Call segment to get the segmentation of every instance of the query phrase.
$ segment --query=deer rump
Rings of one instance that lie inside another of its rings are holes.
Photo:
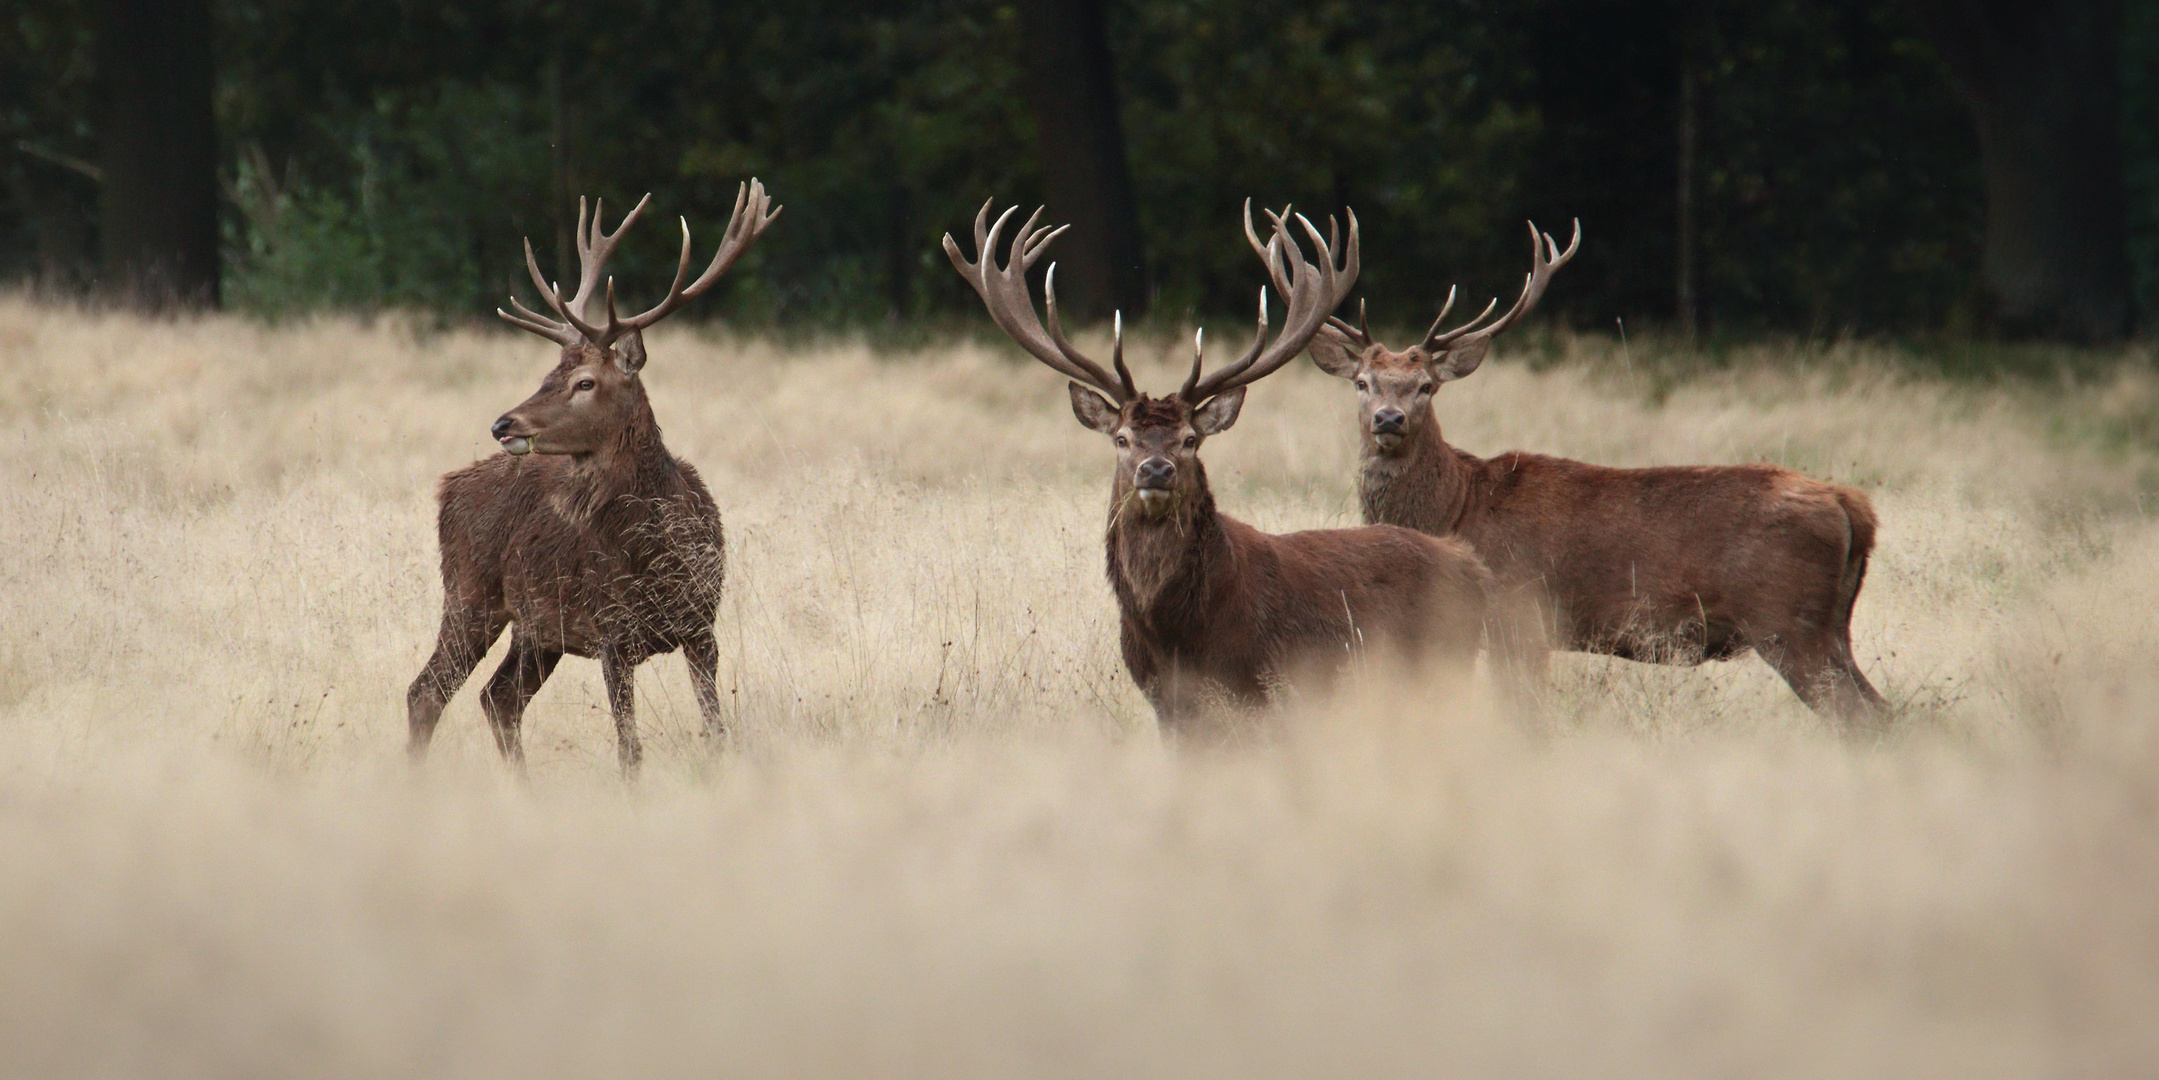
[[[1331,687],[1351,657],[1362,656],[1428,671],[1437,660],[1458,674],[1474,659],[1483,631],[1492,576],[1466,543],[1387,525],[1270,535],[1222,514],[1199,514],[1194,523],[1198,533],[1164,574],[1154,556],[1113,526],[1109,539],[1109,580],[1120,604],[1122,657],[1137,685],[1169,718],[1188,715],[1210,688],[1238,705],[1257,707],[1281,687],[1324,692]]]
[[[1685,664],[1733,658],[1753,649],[1795,684],[1850,665],[1848,627],[1873,543],[1876,518],[1860,492],[1766,465],[1617,469],[1535,454],[1512,453],[1486,461],[1469,460],[1470,489],[1457,519],[1443,523],[1403,498],[1409,485],[1363,484],[1366,520],[1399,521],[1468,540],[1492,568],[1513,618],[1533,617],[1538,625],[1509,627],[1538,633],[1548,645],[1647,662]]]
[[[1356,386],[1362,434],[1360,496],[1365,520],[1466,538],[1502,583],[1493,637],[1506,661],[1536,670],[1552,646],[1654,662],[1688,664],[1756,651],[1811,708],[1848,720],[1883,718],[1887,705],[1857,666],[1848,640],[1851,615],[1873,545],[1876,522],[1861,493],[1767,465],[1618,469],[1520,452],[1485,460],[1447,445],[1433,405],[1441,386],[1477,372],[1493,341],[1535,307],[1553,276],[1580,248],[1579,222],[1567,248],[1531,224],[1533,266],[1514,305],[1495,318],[1496,300],[1461,327],[1442,329],[1456,295],[1453,289],[1423,339],[1404,350],[1391,350],[1371,336],[1361,307],[1356,325],[1332,318],[1311,347],[1315,366]],[[1247,240],[1265,257],[1255,234]]]
[[[665,474],[631,494],[620,480],[599,475],[561,456],[492,457],[446,475],[440,485],[438,531],[446,595],[459,610],[487,616],[498,632],[503,621],[516,623],[518,635],[540,650],[590,658],[608,649],[629,666],[677,650],[692,634],[709,633],[716,619],[725,569],[725,540],[718,507],[691,466],[663,452]]]

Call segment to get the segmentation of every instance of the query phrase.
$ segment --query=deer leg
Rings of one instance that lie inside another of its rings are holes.
[[[1849,727],[1878,726],[1888,719],[1890,709],[1887,701],[1871,684],[1857,664],[1846,635],[1839,633],[1831,643],[1827,669],[1824,673],[1830,693],[1830,711]]]
[[[1497,644],[1491,653],[1492,673],[1503,702],[1517,719],[1534,718],[1541,713],[1545,698],[1551,687],[1551,650],[1540,643],[1512,641]]]
[[[1887,717],[1888,704],[1863,675],[1852,657],[1848,643],[1838,640],[1811,640],[1798,643],[1778,642],[1757,650],[1812,710],[1840,721],[1848,730],[1878,724]]]
[[[494,612],[476,613],[469,610],[446,610],[438,635],[438,643],[426,665],[408,689],[408,754],[415,763],[425,758],[442,711],[481,660],[507,624],[507,619]]]
[[[641,765],[642,749],[636,727],[634,708],[634,664],[628,663],[612,650],[604,650],[600,658],[611,710],[615,722],[618,739],[618,756],[622,773],[626,779],[635,777]]]
[[[1157,668],[1153,684],[1144,689],[1157,714],[1158,725],[1165,734],[1178,734],[1199,712],[1200,697],[1197,677],[1173,659]]]
[[[1557,638],[1552,619],[1534,598],[1518,592],[1493,605],[1485,629],[1493,675],[1505,704],[1523,719],[1540,713],[1543,698],[1550,688],[1552,643]]]
[[[720,713],[720,704],[716,684],[718,648],[714,635],[709,631],[692,635],[684,642],[683,653],[697,699],[703,723],[703,733],[708,742],[716,743],[726,735],[725,726]]]
[[[510,651],[483,691],[481,702],[502,757],[521,771],[525,762],[521,742],[521,720],[524,709],[552,672],[560,658],[561,653],[534,646],[526,637],[513,631]]]

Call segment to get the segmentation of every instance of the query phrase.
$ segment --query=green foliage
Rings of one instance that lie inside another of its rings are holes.
[[[80,285],[93,275],[96,255],[95,208],[97,195],[95,130],[87,105],[95,97],[95,36],[90,4],[76,0],[45,0],[0,7],[0,278],[28,279],[51,285]]]
[[[337,118],[325,141],[350,150],[349,170],[342,185],[312,181],[290,167],[282,184],[261,152],[244,153],[236,164],[230,194],[240,213],[228,219],[228,242],[232,249],[228,302],[238,308],[269,314],[320,307],[359,309],[397,307],[456,312],[484,310],[500,302],[518,262],[512,239],[522,224],[512,208],[543,199],[549,149],[530,129],[530,102],[514,87],[498,84],[470,88],[452,84],[420,103],[385,92],[366,113]]]
[[[1355,207],[1366,237],[1363,295],[1383,322],[1420,322],[1456,282],[1474,299],[1512,293],[1525,266],[1523,218],[1559,232],[1580,217],[1585,249],[1545,301],[1549,313],[1583,327],[1650,326],[1674,314],[1678,84],[1683,60],[1700,86],[1699,289],[1706,328],[1721,334],[1955,332],[1971,328],[1983,200],[1974,129],[1905,5],[1861,0],[1562,0],[1352,4],[1345,0],[1116,0],[1106,9],[1157,317],[1245,316],[1259,277],[1236,227],[1243,199],[1320,213]],[[776,325],[889,326],[970,314],[973,299],[937,250],[943,232],[964,233],[982,199],[1031,204],[1041,196],[1033,119],[1019,90],[1024,54],[1014,8],[997,0],[805,0],[783,7],[626,0],[599,8],[533,0],[219,0],[219,114],[225,153],[228,298],[257,313],[394,306],[476,315],[529,288],[521,263],[526,236],[549,276],[574,274],[564,249],[578,194],[604,197],[615,218],[648,190],[654,205],[614,267],[632,301],[659,291],[672,267],[678,213],[709,253],[741,180],[764,178],[787,216],[697,313]],[[91,7],[77,0],[31,0],[0,20],[0,129],[11,145],[0,171],[0,275],[82,276],[94,251],[95,183],[13,146],[26,142],[78,160],[96,157]],[[2159,2],[2128,4],[2123,110],[2137,293],[2149,310],[2159,285]]]
[[[1525,181],[1531,204],[1582,217],[1585,249],[1547,303],[1569,308],[1578,324],[1604,328],[1672,317],[1676,290],[1679,74],[1683,64],[1696,74],[1700,118],[1697,168],[1698,291],[1704,328],[1714,333],[1756,333],[1768,329],[1831,335],[1940,326],[1976,282],[1983,201],[1976,135],[1953,89],[1903,5],[1857,0],[1666,0],[1656,3],[1546,0],[1534,9],[1525,32],[1539,58],[1535,91],[1545,129]]]
[[[2159,1],[2138,0],[2124,4],[2122,129],[2129,230],[2129,253],[2135,284],[2132,295],[2138,304],[2138,323],[2146,326],[2159,311]]]
[[[1493,283],[1514,279],[1526,255],[1518,222],[1519,182],[1539,127],[1535,106],[1524,102],[1529,73],[1506,25],[1469,0],[1427,4],[1300,3],[1289,0],[1188,0],[1123,8],[1114,29],[1127,91],[1125,113],[1132,165],[1163,313],[1249,311],[1259,278],[1237,224],[1244,199],[1277,207],[1292,201],[1314,216],[1355,208],[1366,238],[1362,291],[1397,314],[1430,311],[1451,276],[1473,267]]]
[[[1983,209],[1977,138],[1937,59],[1893,5],[1782,0],[1774,3],[1721,5],[1704,26],[1712,34],[1704,88],[1707,107],[1702,184],[1705,307],[1716,323],[1750,332],[1774,326],[1824,335],[1919,326],[1970,318]]]

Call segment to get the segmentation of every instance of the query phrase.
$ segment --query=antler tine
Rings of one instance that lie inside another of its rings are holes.
[[[1195,404],[1224,391],[1248,384],[1280,368],[1304,350],[1353,286],[1361,266],[1359,227],[1353,211],[1347,212],[1347,234],[1339,267],[1335,250],[1304,215],[1293,216],[1315,247],[1320,260],[1317,266],[1305,260],[1301,246],[1279,216],[1273,249],[1288,267],[1281,275],[1290,289],[1284,296],[1286,310],[1284,326],[1272,343],[1194,383],[1185,400]],[[1277,266],[1270,260],[1270,277],[1276,277]]]
[[[1023,225],[1016,239],[1015,250],[1018,254],[1019,268],[1023,272],[1031,268],[1045,252],[1049,243],[1072,226],[1068,225],[1036,227],[1035,223],[1046,207],[1039,207]]]
[[[566,325],[547,318],[525,307],[513,294],[507,299],[516,317],[513,321],[535,324],[544,332],[551,335],[567,331]],[[507,318],[511,318],[511,314],[498,309]]]
[[[1074,348],[1064,336],[1057,316],[1054,283],[1056,264],[1052,262],[1045,276],[1045,306],[1048,311],[1051,342],[1060,356],[1076,370],[1082,373],[1083,380],[1096,385],[1121,403],[1129,398],[1119,396],[1128,393],[1129,378],[1115,379],[1097,363]],[[1025,277],[1027,265],[1016,253],[1005,270],[1008,281],[1017,286],[1017,297],[1024,304],[1029,317],[1033,315],[1032,297],[1027,289]],[[1022,237],[1016,236],[1014,240],[1015,253],[1021,244]],[[1133,389],[1131,396],[1138,396]]]
[[[1235,371],[1244,369],[1252,363],[1266,343],[1269,319],[1266,286],[1259,289],[1257,324],[1254,341],[1245,353],[1226,370]],[[1194,362],[1187,379],[1178,396],[1189,402],[1198,402],[1204,398],[1195,396],[1201,376],[1201,355],[1196,336]]]
[[[1487,306],[1476,315],[1453,330],[1442,333],[1438,331],[1439,320],[1435,320],[1432,329],[1428,332],[1424,346],[1427,350],[1442,348],[1465,335],[1477,330],[1480,323],[1495,311],[1497,302],[1496,297],[1488,300]]]
[[[1312,291],[1312,280],[1315,274],[1324,276],[1317,287],[1331,292],[1334,267],[1332,251],[1309,220],[1299,213],[1293,218],[1306,232],[1317,249],[1324,269],[1317,269],[1304,259],[1301,247],[1283,222],[1283,218],[1270,213],[1276,222],[1277,232],[1269,248],[1277,259],[1287,260],[1289,269],[1285,269],[1279,262],[1269,261],[1270,278],[1291,282],[1291,291],[1284,297],[1289,310],[1285,323],[1285,335],[1293,329],[1300,307],[1300,300]],[[1190,387],[1202,397],[1189,399],[1195,402],[1266,373],[1243,378],[1261,352],[1260,342],[1238,361],[1220,369],[1201,385]],[[1333,307],[1331,303],[1321,314],[1320,323]]]
[[[760,182],[754,179],[740,187],[726,236],[711,265],[696,281],[684,287],[691,256],[691,237],[686,218],[680,219],[684,237],[675,276],[666,297],[656,307],[629,319],[622,319],[617,312],[613,278],[604,271],[626,232],[639,220],[652,198],[647,192],[611,233],[604,228],[604,200],[581,199],[574,237],[580,264],[579,288],[569,300],[541,272],[528,237],[525,242],[526,266],[533,282],[561,323],[539,316],[511,297],[515,314],[497,309],[503,319],[569,347],[583,341],[605,348],[624,334],[648,327],[711,285],[780,213],[771,207]],[[586,310],[604,281],[606,322],[598,326],[586,318]]]
[[[595,200],[588,231],[581,198],[579,227],[576,239],[580,264],[579,290],[568,303],[568,309],[576,315],[579,328],[592,332],[589,304],[605,277],[604,268],[619,246],[621,237],[639,219],[652,197],[647,193],[622,220],[611,235],[604,230],[604,200]],[[606,345],[613,339],[605,330],[599,330],[601,337],[594,338],[595,344]]]
[[[513,295],[508,301],[515,314],[500,308],[496,309],[498,316],[515,326],[540,335],[565,346],[577,344],[582,338],[580,333],[568,325],[544,318],[524,307]]]
[[[1476,315],[1453,330],[1443,334],[1440,328],[1456,301],[1459,285],[1450,285],[1449,294],[1424,337],[1424,348],[1436,348],[1473,329],[1496,308],[1496,297],[1489,300],[1487,306]]]
[[[1038,209],[1013,238],[1003,267],[999,267],[997,251],[1002,230],[1017,207],[1008,208],[992,225],[987,222],[992,200],[979,211],[976,220],[977,256],[971,263],[948,232],[941,244],[955,267],[981,297],[994,322],[1021,347],[1053,370],[1098,389],[1122,404],[1136,396],[1128,376],[1118,379],[1064,341],[1055,312],[1053,263],[1046,281],[1047,304],[1054,333],[1046,330],[1036,313],[1025,272],[1065,227],[1036,229],[1033,224],[1042,212]]]
[[[722,241],[706,269],[686,287],[682,283],[690,264],[691,240],[686,218],[682,219],[683,243],[674,280],[666,297],[651,309],[625,320],[611,320],[608,329],[609,341],[628,331],[640,331],[668,316],[684,302],[701,294],[726,273],[739,258],[762,234],[783,208],[773,208],[761,182],[754,178],[738,187],[738,194]],[[636,215],[634,210],[615,233],[618,237]]]
[[[1114,313],[1113,326],[1113,367],[1120,380],[1121,387],[1128,396],[1137,397],[1138,393],[1133,377],[1124,360],[1122,344],[1122,322],[1121,309]]]
[[[573,237],[577,252],[581,257],[589,250],[590,243],[588,232],[588,197],[581,195],[579,199],[579,213]]]
[[[1371,342],[1365,301],[1360,299],[1357,324],[1353,326],[1341,318],[1330,315],[1325,324],[1345,335],[1361,347],[1369,346]]]
[[[526,264],[529,276],[548,305],[563,321],[549,337],[566,346],[577,344],[579,339],[596,340],[597,331],[579,318],[574,304],[563,299],[558,285],[548,282],[539,268],[528,236],[524,241]]]
[[[1262,208],[1275,227],[1275,232],[1264,247],[1259,241],[1252,224],[1251,211],[1251,201],[1248,197],[1244,205],[1243,225],[1248,242],[1254,251],[1268,268],[1271,281],[1278,293],[1286,298],[1289,294],[1289,287],[1277,259],[1279,255],[1277,248],[1280,234],[1284,229],[1283,216],[1290,212],[1288,205],[1280,215],[1270,209]]]
[[[1526,276],[1521,294],[1505,313],[1485,326],[1476,326],[1477,319],[1445,335],[1428,335],[1427,348],[1444,347],[1466,337],[1490,339],[1505,331],[1535,308],[1555,272],[1572,259],[1578,250],[1581,237],[1579,220],[1575,219],[1572,239],[1564,253],[1559,250],[1553,237],[1538,230],[1532,221],[1528,224],[1532,238],[1532,271]]]
[[[990,234],[993,228],[1000,233],[1004,224],[1019,208],[1016,203],[1000,214],[994,227],[988,223],[988,213],[994,202],[994,198],[985,202],[978,212],[974,225],[975,238],[977,247],[977,261],[969,265],[979,268],[985,253],[991,250],[992,243]]]
[[[1454,305],[1458,296],[1458,284],[1450,284],[1449,292],[1433,323],[1425,336],[1427,340],[1439,332],[1439,328]]]
[[[1106,389],[1114,386],[1120,391],[1129,388],[1129,377],[1121,378],[1112,383],[1107,374],[1077,351],[1070,343],[1063,331],[1059,314],[1054,283],[1056,264],[1052,263],[1045,275],[1045,292],[1044,303],[1047,319],[1047,328],[1052,342],[1062,356],[1084,370],[1089,370],[1090,381],[1101,381]],[[1015,253],[1011,265],[1017,278],[1024,284],[1024,274],[1027,268],[1023,258]],[[1115,350],[1117,362],[1121,367],[1121,310],[1116,315]],[[1025,225],[1014,239],[1014,252],[1024,247],[1030,228]],[[1029,309],[1031,314],[1032,305],[1030,296]]]
[[[1190,396],[1201,377],[1204,349],[1204,327],[1195,327],[1193,360],[1188,376],[1177,396],[1189,402],[1196,402],[1201,399]]]
[[[738,185],[738,196],[720,247],[704,272],[682,292],[685,298],[699,295],[717,281],[780,214],[785,207],[774,207],[760,180],[754,177],[746,184]]]

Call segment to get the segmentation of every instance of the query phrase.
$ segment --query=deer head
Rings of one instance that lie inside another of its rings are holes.
[[[721,245],[705,271],[685,286],[692,253],[687,219],[682,220],[682,244],[677,273],[666,297],[651,309],[625,319],[618,316],[612,277],[605,277],[604,321],[596,320],[590,306],[598,298],[605,265],[650,201],[648,193],[610,234],[602,228],[603,203],[594,203],[589,222],[582,197],[575,235],[581,273],[578,291],[567,299],[540,272],[528,237],[525,244],[527,270],[555,319],[539,315],[511,297],[511,311],[497,310],[504,320],[562,345],[560,360],[531,397],[500,417],[490,431],[507,452],[577,455],[594,453],[650,409],[639,377],[647,357],[641,333],[708,288],[723,275],[778,214],[757,179],[741,186]]]
[[[1562,252],[1551,235],[1539,232],[1531,222],[1533,267],[1516,302],[1499,317],[1486,321],[1496,307],[1496,298],[1477,317],[1449,331],[1440,329],[1457,296],[1453,288],[1424,339],[1406,350],[1392,351],[1371,336],[1361,303],[1357,326],[1331,316],[1311,344],[1312,359],[1323,371],[1353,381],[1359,395],[1361,425],[1383,454],[1395,453],[1431,419],[1433,398],[1441,384],[1468,376],[1481,365],[1494,338],[1514,325],[1537,305],[1552,275],[1575,256],[1582,233],[1576,220],[1571,244]],[[1264,260],[1269,256],[1249,229],[1248,238]]]
[[[1354,214],[1349,214],[1347,251],[1339,268],[1335,259],[1340,235],[1331,219],[1328,240],[1301,214],[1294,217],[1317,249],[1318,264],[1308,263],[1288,225],[1287,210],[1273,218],[1274,234],[1263,247],[1254,241],[1287,308],[1284,325],[1271,339],[1265,287],[1260,290],[1256,335],[1250,348],[1233,363],[1203,376],[1203,333],[1196,333],[1193,366],[1183,386],[1159,399],[1138,391],[1122,355],[1121,313],[1114,322],[1112,372],[1074,349],[1065,336],[1058,316],[1052,263],[1045,280],[1046,328],[1035,312],[1026,274],[1065,227],[1036,226],[1040,209],[1016,232],[1003,267],[997,265],[1000,234],[1016,208],[1009,208],[991,225],[986,202],[975,220],[976,261],[970,263],[949,233],[942,244],[953,264],[982,297],[993,320],[1032,356],[1073,380],[1068,387],[1074,414],[1081,424],[1111,437],[1119,453],[1115,496],[1121,506],[1129,495],[1149,519],[1165,518],[1204,489],[1205,479],[1196,454],[1203,441],[1235,424],[1249,384],[1282,367],[1304,350],[1354,283],[1359,271],[1358,229]],[[1253,235],[1249,200],[1245,210],[1247,235]]]

